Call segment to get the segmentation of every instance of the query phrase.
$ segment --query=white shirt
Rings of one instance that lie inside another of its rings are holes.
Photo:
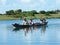
[[[23,25],[27,25],[27,22],[25,21],[23,21]]]

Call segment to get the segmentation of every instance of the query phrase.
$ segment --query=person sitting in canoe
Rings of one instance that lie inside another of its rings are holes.
[[[23,22],[23,25],[28,25],[28,20],[27,22],[26,17]]]
[[[41,20],[43,25],[44,24],[46,23],[46,20],[43,16]]]
[[[33,23],[31,18],[30,21],[30,25],[34,24]]]

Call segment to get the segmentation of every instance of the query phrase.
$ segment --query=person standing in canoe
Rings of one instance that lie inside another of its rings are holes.
[[[46,21],[45,16],[44,18],[43,16],[41,20],[43,25],[44,23],[45,25]]]
[[[23,22],[23,25],[28,25],[28,20],[27,22],[26,17]]]

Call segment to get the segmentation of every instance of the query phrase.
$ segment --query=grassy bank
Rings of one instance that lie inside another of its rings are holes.
[[[21,18],[15,18],[11,16],[4,15],[0,15],[0,20],[13,20],[17,19],[16,20]]]
[[[42,14],[36,14],[35,17],[38,18],[44,17],[49,18],[60,18],[60,14],[52,14],[48,15]]]
[[[30,19],[39,19],[43,17],[50,18],[60,18],[60,14],[52,14],[48,15],[42,14],[35,14],[35,16],[29,16],[25,18]]]
[[[52,14],[48,15],[42,14],[35,14],[35,16],[28,16],[25,18],[30,19],[40,19],[41,17],[52,18],[60,18],[60,14]],[[22,18],[16,18],[13,16],[4,15],[0,15],[0,20],[13,20],[17,19],[15,20],[20,19],[24,19],[24,15]]]

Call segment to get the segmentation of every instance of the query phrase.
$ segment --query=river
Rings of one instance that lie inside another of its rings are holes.
[[[35,27],[28,28],[22,29],[16,29],[11,25],[15,23],[22,24],[23,21],[21,20],[0,20],[0,45],[60,45],[60,19],[47,19],[48,23],[47,26]],[[40,22],[40,20],[38,19],[34,19],[33,22],[35,23],[36,22]],[[28,19],[28,21],[29,21],[29,20]]]

